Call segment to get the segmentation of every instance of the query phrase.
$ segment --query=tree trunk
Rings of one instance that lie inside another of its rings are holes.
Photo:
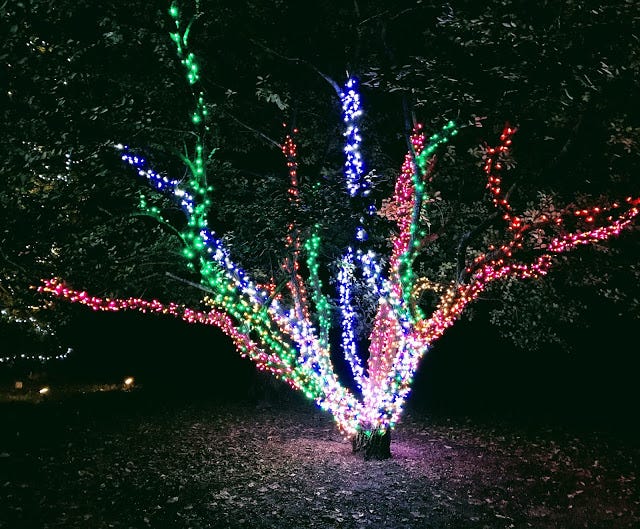
[[[391,437],[389,428],[384,430],[364,431],[359,431],[352,439],[352,445],[353,453],[363,452],[365,461],[373,459],[376,460],[383,460],[391,457],[390,446]]]

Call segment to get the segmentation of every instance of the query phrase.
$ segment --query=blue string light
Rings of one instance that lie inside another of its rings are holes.
[[[344,152],[346,156],[344,167],[344,173],[349,194],[354,197],[359,194],[366,196],[369,192],[367,183],[362,177],[364,170],[364,165],[359,148],[362,140],[359,129],[358,123],[359,119],[362,115],[360,96],[357,90],[357,80],[351,76],[347,81],[343,90],[340,95],[343,112],[343,120],[345,124],[345,131],[343,134],[345,138]]]

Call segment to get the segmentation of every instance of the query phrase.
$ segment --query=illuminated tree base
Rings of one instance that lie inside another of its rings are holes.
[[[391,438],[391,432],[389,428],[370,432],[359,431],[352,438],[352,445],[353,453],[363,453],[365,460],[382,460],[391,458],[390,444]]]

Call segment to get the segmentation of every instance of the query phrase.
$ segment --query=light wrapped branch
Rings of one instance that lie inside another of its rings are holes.
[[[630,198],[610,206],[562,210],[556,215],[541,214],[528,221],[517,215],[502,184],[501,171],[504,157],[508,154],[515,128],[505,127],[498,147],[488,149],[484,167],[490,198],[505,224],[506,241],[490,248],[470,263],[463,262],[459,275],[447,285],[416,277],[413,266],[427,235],[421,223],[423,207],[428,198],[425,187],[435,165],[434,151],[458,132],[453,121],[428,138],[419,126],[411,137],[412,150],[405,157],[391,198],[383,203],[383,212],[395,222],[396,230],[389,235],[391,250],[386,268],[381,265],[385,261],[371,249],[363,249],[366,232],[362,216],[353,244],[343,251],[336,282],[342,334],[340,345],[351,370],[357,391],[340,381],[331,359],[331,297],[321,279],[319,258],[321,225],[306,234],[294,220],[289,223],[285,245],[289,254],[282,265],[288,277],[282,287],[258,285],[233,259],[230,251],[206,223],[213,189],[207,183],[207,107],[200,86],[200,68],[188,45],[189,25],[184,31],[179,8],[174,4],[169,11],[177,29],[171,35],[195,101],[190,121],[196,139],[193,153],[182,156],[188,175],[182,180],[172,179],[151,169],[143,158],[120,145],[122,159],[155,189],[172,199],[186,215],[186,227],[172,226],[158,209],[141,200],[142,212],[171,227],[179,236],[189,268],[198,274],[201,288],[207,292],[207,310],[191,309],[178,304],[136,298],[104,299],[71,289],[58,279],[45,280],[39,291],[104,311],[134,310],[168,315],[193,323],[218,326],[233,342],[239,353],[279,378],[332,414],[341,432],[358,440],[357,446],[377,446],[399,419],[420,361],[436,340],[459,318],[465,308],[482,293],[490,282],[510,277],[535,278],[547,273],[556,254],[613,237],[632,224],[638,213],[639,200]],[[349,78],[340,96],[343,108],[345,161],[343,169],[348,196],[361,200],[369,195],[371,183],[364,174],[359,123],[362,113],[356,78]],[[356,277],[361,278],[377,299],[376,312],[369,337],[369,354],[361,354],[355,330],[356,316],[354,292]],[[293,136],[287,136],[281,146],[287,165],[290,203],[294,212],[300,204],[297,149]],[[440,296],[433,313],[424,315],[417,301],[426,289]],[[534,232],[544,234],[544,242],[533,248],[525,248],[529,236]],[[305,252],[306,270],[301,264]]]
[[[486,252],[477,256],[471,263],[466,266],[458,284],[451,286],[430,318],[418,322],[417,327],[420,336],[429,345],[440,337],[446,328],[451,326],[467,305],[478,297],[490,282],[511,277],[522,279],[535,278],[547,274],[553,263],[553,256],[585,244],[592,244],[618,235],[624,229],[629,227],[639,212],[640,199],[629,197],[622,202],[616,202],[608,206],[597,206],[579,209],[568,207],[551,213],[541,213],[528,223],[516,214],[502,188],[499,173],[502,167],[500,156],[506,154],[512,141],[511,137],[515,132],[514,128],[506,125],[500,137],[501,143],[497,148],[489,148],[484,170],[487,176],[487,186],[492,196],[493,204],[502,212],[509,238],[499,246],[490,246]],[[527,247],[525,243],[528,235],[535,231],[544,234],[545,238],[534,247]]]

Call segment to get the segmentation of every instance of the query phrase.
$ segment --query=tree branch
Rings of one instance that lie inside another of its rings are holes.
[[[501,209],[496,211],[483,220],[480,224],[462,235],[458,244],[456,255],[456,279],[458,283],[463,283],[466,281],[468,274],[466,274],[466,252],[470,243],[493,224],[500,216],[502,213]],[[505,196],[507,200],[516,187],[515,182],[508,191]]]
[[[565,143],[555,157],[547,164],[546,168],[542,169],[539,173],[540,175],[544,172],[550,172],[556,169],[563,161],[566,158],[567,154],[572,147],[582,126],[584,118],[584,112],[578,118],[577,122],[572,129]]]
[[[250,41],[269,53],[281,59],[298,64],[306,65],[332,86],[339,98],[342,91],[339,85],[331,78],[318,69],[318,68],[307,60],[298,58],[285,56],[262,43],[254,39],[250,39]]]
[[[362,21],[357,25],[361,26],[379,18],[385,17],[386,20],[394,20],[407,13],[416,10],[415,6],[410,8],[406,8],[400,11],[393,15],[389,16],[389,10],[386,10],[377,14],[373,15]]]
[[[23,273],[27,273],[27,270],[21,266],[9,259],[4,252],[0,249],[0,254],[6,262],[17,268],[23,272]]]
[[[170,272],[165,272],[165,275],[170,278],[188,285],[213,295],[217,295],[217,292],[201,284],[185,279],[175,275]]]
[[[222,111],[223,114],[236,122],[243,127],[264,139],[266,141],[273,146],[274,146],[280,150],[281,148],[281,144],[271,138],[262,132],[256,129],[245,123],[233,115],[225,111]]]

